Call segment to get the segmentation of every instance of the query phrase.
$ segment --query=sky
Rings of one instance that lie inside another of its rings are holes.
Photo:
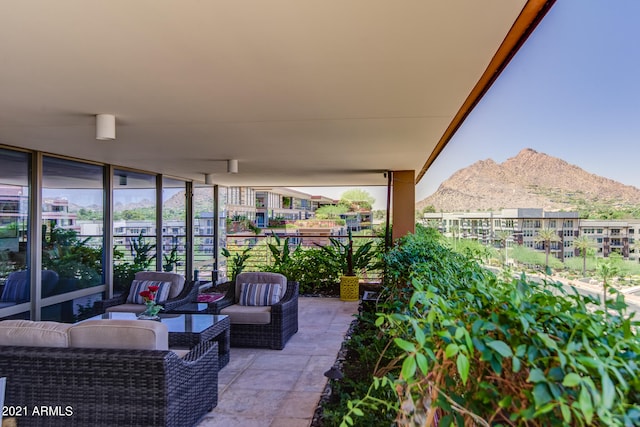
[[[531,148],[574,164],[589,172],[640,188],[640,31],[640,0],[558,0],[453,137],[416,187],[416,199],[420,200],[435,192],[440,184],[457,171],[478,161],[490,158],[499,163],[517,155],[523,148]],[[385,209],[386,188],[362,187],[376,198],[375,209]],[[345,188],[309,188],[300,191],[338,198]]]

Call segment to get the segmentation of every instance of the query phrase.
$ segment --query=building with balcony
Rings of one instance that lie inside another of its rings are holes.
[[[512,241],[516,244],[540,251],[545,251],[544,242],[536,242],[535,236],[541,228],[556,230],[558,237],[558,242],[551,242],[551,254],[560,260],[580,255],[573,242],[577,236],[588,236],[593,242],[596,256],[607,258],[611,253],[617,253],[626,259],[640,259],[640,248],[636,244],[640,229],[640,220],[600,220],[580,219],[578,212],[548,212],[541,209],[527,209],[517,208],[491,212],[424,213],[422,220],[424,224],[437,228],[444,234],[450,237],[454,236],[476,240],[484,244],[490,244],[495,241],[497,234],[502,231],[510,231]]]
[[[484,244],[493,244],[497,239],[498,233],[505,231],[511,233],[510,238],[515,243],[535,250],[544,251],[544,242],[536,242],[536,236],[539,230],[544,229],[556,230],[558,237],[558,242],[551,242],[550,254],[561,260],[575,256],[573,241],[579,234],[579,214],[575,212],[551,212],[536,208],[514,208],[493,212],[424,213],[423,218],[423,223],[436,227],[446,235],[476,240]]]
[[[580,221],[580,234],[588,237],[592,239],[598,256],[607,257],[612,253],[617,253],[626,258],[638,258],[640,248],[636,247],[636,240],[640,232],[640,220],[589,220],[585,219]]]

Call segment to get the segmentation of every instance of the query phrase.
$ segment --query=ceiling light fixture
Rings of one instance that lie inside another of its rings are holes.
[[[231,174],[237,174],[238,172],[238,160],[236,159],[231,159],[227,161],[227,172]]]
[[[101,140],[114,140],[116,137],[115,132],[115,116],[110,114],[97,114],[96,117],[96,139]]]
[[[205,174],[205,184],[209,185],[213,185],[214,184],[213,179],[213,174]]]

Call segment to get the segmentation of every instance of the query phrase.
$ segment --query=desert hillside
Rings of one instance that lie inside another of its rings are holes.
[[[620,183],[588,172],[563,160],[527,148],[500,164],[490,159],[479,161],[455,173],[441,185],[435,193],[417,203],[417,209],[421,210],[426,206],[432,206],[438,211],[493,210],[504,208],[543,208],[547,210],[575,210],[591,204],[605,204],[614,208],[627,208],[640,205],[640,192],[638,188]]]

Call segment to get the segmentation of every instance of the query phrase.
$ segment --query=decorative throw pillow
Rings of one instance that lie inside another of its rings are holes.
[[[281,299],[281,285],[276,283],[259,283],[255,284],[251,283],[241,283],[241,293],[239,301],[239,305],[252,306],[265,306],[275,304]]]
[[[142,291],[147,290],[149,286],[156,285],[158,289],[155,300],[157,304],[162,304],[167,300],[172,282],[168,282],[145,280],[147,281],[139,280],[133,280],[126,303],[144,304],[144,298],[138,294]]]

